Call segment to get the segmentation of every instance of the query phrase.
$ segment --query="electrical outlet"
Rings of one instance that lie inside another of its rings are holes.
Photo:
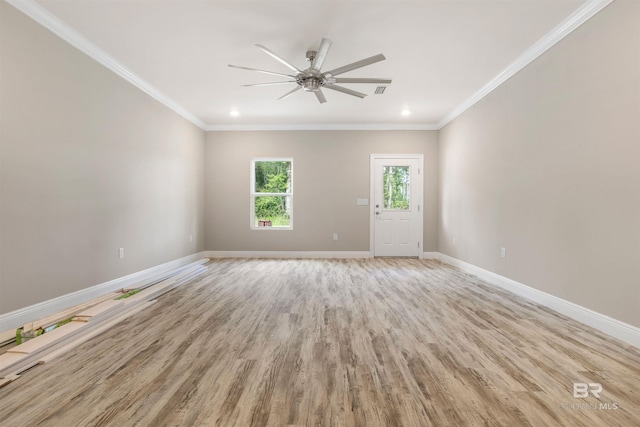
[[[506,258],[506,248],[502,247],[501,250],[501,256],[502,258]]]
[[[121,259],[125,258],[124,249],[125,248],[119,248],[119,258]]]
[[[333,238],[334,242],[336,240],[338,240],[338,233],[333,233]]]

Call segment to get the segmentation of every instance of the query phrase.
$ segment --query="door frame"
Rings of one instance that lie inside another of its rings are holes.
[[[419,234],[418,239],[419,249],[418,258],[423,260],[424,254],[423,236],[424,218],[424,208],[423,204],[424,194],[424,154],[370,154],[370,194],[369,198],[370,216],[370,257],[375,258],[375,191],[374,187],[375,179],[375,169],[374,164],[377,159],[410,159],[419,161],[419,176],[422,182],[421,183],[422,190],[418,196],[417,200],[419,208],[420,218],[418,229]]]

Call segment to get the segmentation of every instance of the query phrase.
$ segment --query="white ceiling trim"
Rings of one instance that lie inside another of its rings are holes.
[[[440,129],[449,123],[478,102],[545,52],[612,2],[615,0],[590,0],[575,11],[566,19],[545,36],[528,49],[512,63],[478,91],[455,108],[439,122],[436,127]]]
[[[120,63],[48,11],[34,0],[4,0],[81,51],[172,110],[205,131],[246,131],[269,130],[439,130],[478,102],[495,89],[608,5],[615,0],[590,0],[579,8],[560,24],[526,51],[511,64],[479,90],[455,108],[438,123],[410,124],[395,123],[381,124],[310,124],[288,125],[237,125],[231,124],[223,125],[207,124]]]
[[[373,124],[277,124],[271,125],[267,124],[257,125],[209,125],[203,130],[210,131],[271,131],[294,130],[439,130],[437,124],[404,123],[375,123]]]
[[[81,51],[155,99],[184,118],[204,130],[207,124],[140,77],[128,69],[116,60],[52,14],[33,0],[5,0],[10,4]]]

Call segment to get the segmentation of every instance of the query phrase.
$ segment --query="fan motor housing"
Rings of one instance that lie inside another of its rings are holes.
[[[308,78],[303,80],[301,85],[303,89],[304,90],[310,92],[316,91],[320,89],[321,84],[321,80],[317,78],[313,77],[312,78]]]
[[[296,77],[296,83],[303,88],[304,91],[310,92],[314,92],[319,90],[324,83],[324,77],[317,71],[310,68],[305,70]]]

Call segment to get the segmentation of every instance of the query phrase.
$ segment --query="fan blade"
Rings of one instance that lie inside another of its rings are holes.
[[[288,80],[290,81],[278,82],[273,82],[256,84],[252,84],[242,85],[244,87],[263,86],[277,85],[281,84],[296,83],[296,81],[294,80]]]
[[[329,75],[334,76],[366,66],[386,59],[383,54],[379,54],[350,64],[335,69],[324,73]]]
[[[390,79],[367,78],[336,78],[334,83],[361,83],[384,84],[391,84],[392,80]]]
[[[331,40],[324,38],[321,41],[321,42],[319,47],[312,65],[312,68],[318,71],[320,71],[332,44]]]
[[[303,87],[299,86],[295,86],[297,87],[288,92],[282,96],[277,99],[280,100],[281,100],[286,98],[295,92],[301,89]]]
[[[318,90],[314,92],[318,100],[321,104],[326,102],[327,101],[324,95],[321,90],[322,89],[318,89]]]
[[[326,85],[324,86],[325,88],[341,92],[355,96],[361,98],[363,98],[367,96],[366,94],[359,92],[343,87],[331,84],[332,85]]]
[[[298,72],[296,73],[301,73],[302,71],[293,65],[276,54],[264,46],[259,44],[254,45],[278,61],[292,70]]]
[[[295,78],[295,76],[276,72],[274,72],[263,70],[252,68],[240,66],[233,65],[229,64],[228,66],[234,68],[242,69],[246,70],[255,71],[267,74],[285,77]]]

